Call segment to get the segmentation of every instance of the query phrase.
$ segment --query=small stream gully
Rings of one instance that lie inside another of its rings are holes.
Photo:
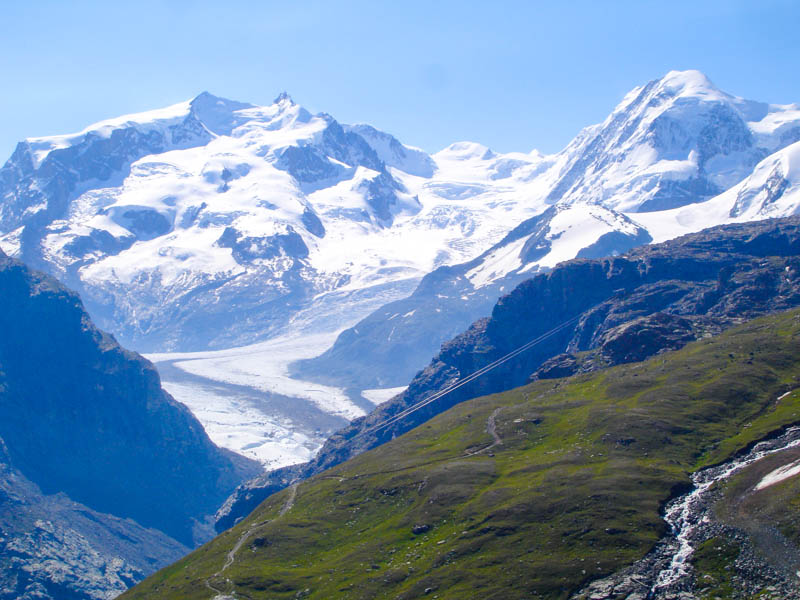
[[[712,508],[722,493],[713,485],[726,479],[768,456],[800,446],[800,427],[791,427],[778,436],[758,443],[748,452],[719,465],[701,470],[692,475],[693,488],[690,492],[675,499],[666,506],[664,518],[670,528],[669,532],[648,555],[633,565],[600,580],[595,581],[573,596],[573,600],[689,600],[701,597],[694,588],[691,558],[695,548],[707,540],[722,535],[740,544],[741,552],[735,564],[743,588],[739,597],[750,598],[749,593],[763,593],[759,598],[800,599],[800,574],[795,563],[789,571],[784,564],[768,561],[754,549],[748,535],[742,531],[713,519]],[[758,491],[800,473],[800,460],[796,460],[766,474],[752,490]],[[780,539],[780,534],[775,530],[771,534]]]

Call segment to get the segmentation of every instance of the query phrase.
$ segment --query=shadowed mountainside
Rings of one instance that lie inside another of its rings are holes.
[[[258,472],[257,464],[214,446],[190,411],[164,392],[154,365],[137,354],[121,348],[113,337],[95,328],[77,296],[50,277],[0,253],[0,447],[0,562],[3,566],[1,598],[101,598],[120,591],[209,536],[208,518],[237,484]]]

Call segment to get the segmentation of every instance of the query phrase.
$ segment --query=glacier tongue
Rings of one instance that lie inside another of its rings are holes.
[[[306,308],[296,313],[284,333],[265,342],[223,350],[182,353],[161,353],[148,355],[158,368],[164,388],[190,408],[216,444],[260,461],[267,470],[309,460],[331,433],[372,409],[376,398],[384,397],[377,391],[359,396],[358,391],[308,381],[291,373],[289,367],[295,361],[318,355],[330,345],[342,328],[353,325],[359,317],[397,295],[410,294],[416,279],[399,286],[386,286],[382,289],[352,292],[335,292],[319,296]]]
[[[313,356],[324,350],[335,339],[335,333],[292,338],[282,337],[255,345],[219,351],[149,355],[160,371],[164,388],[177,399],[187,405],[201,422],[212,440],[218,445],[260,461],[268,470],[309,460],[333,431],[366,412],[364,408],[353,403],[341,389],[288,377],[287,366],[292,361]]]

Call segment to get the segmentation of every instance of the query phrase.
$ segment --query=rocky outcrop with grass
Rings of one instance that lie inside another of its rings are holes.
[[[555,377],[643,359],[716,333],[747,319],[800,305],[800,218],[791,218],[717,227],[660,244],[638,248],[622,256],[597,260],[575,259],[524,282],[497,303],[490,316],[473,324],[467,331],[443,345],[440,353],[412,380],[407,390],[333,435],[310,463],[272,472],[242,486],[220,511],[216,528],[224,530],[246,515],[270,494],[288,485],[294,479],[307,477],[393,439],[455,405],[475,396],[503,391],[526,383],[532,377],[551,377],[552,357],[559,357]],[[570,320],[567,327],[489,373],[384,428],[373,428],[440,390]]]

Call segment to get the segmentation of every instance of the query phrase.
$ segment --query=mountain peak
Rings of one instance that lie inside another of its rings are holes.
[[[213,106],[218,110],[226,110],[230,112],[247,108],[253,108],[254,104],[244,103],[217,96],[206,91],[203,91],[192,99],[189,103],[192,108],[203,110]]]
[[[208,92],[204,91],[190,101],[191,110],[195,117],[204,124],[207,129],[218,135],[227,135],[235,125],[236,119],[233,114],[237,111],[254,107],[254,105],[231,100],[213,95]]]
[[[673,83],[683,85],[689,85],[717,88],[704,73],[695,69],[689,69],[687,70],[671,70],[660,80],[665,83]]]
[[[496,157],[491,149],[477,142],[461,141],[463,142],[456,142],[448,146],[435,155],[441,158],[447,158],[455,160],[472,160],[476,159],[483,160],[488,160]]]
[[[685,71],[672,70],[659,80],[657,80],[657,84],[660,89],[667,91],[676,96],[688,96],[699,97],[707,99],[721,99],[729,96],[719,89],[705,74],[698,70],[683,70]]]
[[[287,91],[283,91],[274,99],[273,104],[284,104],[295,105],[295,103]]]
[[[190,100],[190,104],[200,103],[210,101],[223,100],[223,99],[214,95],[207,91],[202,91]]]

